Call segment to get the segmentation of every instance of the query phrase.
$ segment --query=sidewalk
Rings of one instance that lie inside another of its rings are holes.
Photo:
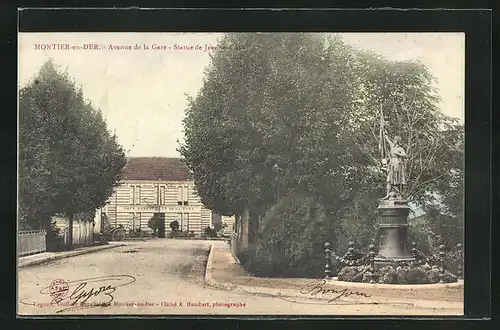
[[[323,284],[322,279],[317,280],[308,278],[263,278],[252,276],[248,273],[234,260],[228,244],[224,242],[213,242],[209,255],[205,276],[205,282],[212,287],[230,291],[251,293],[255,295],[274,296],[294,302],[320,301],[326,302],[334,297],[342,295],[335,303],[390,304],[390,305],[401,304],[424,308],[434,308],[459,311],[463,312],[463,282],[443,284],[401,285],[357,283],[329,280]],[[321,284],[322,293],[311,295],[312,288],[317,284]],[[356,292],[361,294],[352,293],[348,296],[344,296],[340,292]]]
[[[110,249],[126,245],[120,242],[109,242],[109,244],[96,246],[86,247],[82,247],[71,251],[51,252],[47,252],[35,254],[18,258],[18,268],[23,268],[40,264],[56,260],[84,254],[96,252]]]

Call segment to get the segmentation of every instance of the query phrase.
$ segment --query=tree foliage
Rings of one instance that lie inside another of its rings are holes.
[[[327,238],[326,221],[324,207],[313,198],[302,195],[291,195],[283,198],[271,208],[262,220],[261,229],[256,238],[255,250],[248,267],[251,272],[263,276],[299,276],[321,275],[324,264],[324,243]]]
[[[101,114],[90,102],[84,100],[82,90],[76,87],[67,74],[59,72],[51,61],[45,63],[39,72],[29,84],[20,90],[19,101],[19,198],[21,219],[33,227],[46,226],[49,222],[49,216],[62,212],[71,218],[78,213],[85,219],[98,208],[103,206],[119,180],[122,169],[126,162],[124,151],[118,143],[115,135],[111,135]]]
[[[337,36],[302,33],[229,33],[220,40],[221,49],[215,52],[207,69],[203,86],[196,97],[190,98],[184,121],[185,139],[179,150],[194,174],[195,184],[205,206],[223,214],[241,213],[245,207],[249,207],[252,222],[258,222],[284,195],[310,195],[324,207],[327,235],[333,243],[341,237],[351,237],[366,242],[373,234],[377,197],[384,195],[385,175],[380,169],[380,153],[378,149],[378,128],[382,111],[388,124],[387,130],[391,136],[400,135],[409,156],[408,189],[410,201],[421,207],[434,207],[436,198],[451,212],[458,216],[461,212],[463,145],[463,127],[439,111],[439,97],[433,86],[433,78],[426,66],[418,62],[391,62],[377,55],[349,47]],[[283,217],[283,222],[296,220]]]
[[[269,206],[277,200],[277,190],[288,193],[297,190],[315,192],[319,190],[334,193],[333,199],[347,189],[331,187],[344,183],[338,180],[325,180],[325,176],[336,177],[339,172],[348,170],[343,165],[352,163],[357,154],[357,150],[341,148],[338,133],[351,104],[352,89],[345,78],[350,72],[345,59],[333,49],[340,49],[347,53],[339,42],[325,49],[320,36],[312,38],[305,34],[230,34],[220,42],[224,49],[214,55],[211,65],[207,71],[205,83],[195,100],[191,100],[184,123],[185,141],[180,150],[194,174],[198,192],[206,205],[223,214],[240,212],[244,206],[251,205],[258,207],[263,204]],[[337,88],[335,98],[326,87]]]

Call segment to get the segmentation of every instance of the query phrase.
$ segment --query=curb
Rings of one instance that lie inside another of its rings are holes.
[[[258,287],[232,284],[217,281],[212,278],[212,262],[214,250],[213,244],[211,244],[206,266],[205,277],[205,283],[213,288],[240,293],[246,293],[259,296],[287,298],[300,298],[301,300],[318,301],[328,303],[329,298],[311,297],[307,297],[301,294],[289,292],[292,290],[286,289],[283,290],[263,287]],[[432,300],[408,300],[403,297],[398,300],[391,298],[378,297],[376,296],[368,301],[349,297],[343,297],[342,301],[346,303],[367,304],[371,304],[408,305],[423,308],[436,308],[436,301]],[[450,305],[455,304],[461,304],[461,307],[456,308],[463,308],[463,303],[451,301],[438,301],[441,303]],[[351,282],[346,282],[347,287],[353,287]],[[427,284],[425,288],[431,289],[432,284]],[[341,282],[334,281],[334,283],[341,284],[345,284]],[[293,300],[289,300],[287,301],[294,302]],[[457,285],[459,283],[452,283]]]
[[[114,244],[112,245],[107,245],[101,246],[94,248],[76,251],[72,251],[65,254],[53,256],[41,259],[36,260],[28,261],[22,264],[18,264],[18,269],[32,266],[50,262],[57,260],[71,257],[86,254],[102,251],[127,245],[123,244]]]

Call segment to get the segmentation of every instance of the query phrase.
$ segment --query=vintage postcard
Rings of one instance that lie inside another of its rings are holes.
[[[464,187],[464,123],[465,37],[463,33],[19,33],[18,102],[18,316],[48,315],[387,315],[463,315]]]

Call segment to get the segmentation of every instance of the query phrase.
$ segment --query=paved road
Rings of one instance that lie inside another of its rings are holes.
[[[94,253],[59,260],[43,265],[20,269],[18,275],[19,311],[19,315],[34,315],[57,314],[61,315],[104,314],[134,314],[203,315],[212,314],[227,315],[231,314],[272,315],[367,315],[413,315],[460,314],[461,310],[424,309],[406,305],[391,305],[327,304],[320,302],[309,304],[289,302],[277,297],[266,297],[218,290],[205,285],[203,277],[210,241],[157,239],[144,242],[127,242],[126,246]],[[86,306],[77,309],[70,304],[85,302]],[[50,305],[51,300],[60,298],[59,306]],[[101,306],[111,300],[110,305]]]

